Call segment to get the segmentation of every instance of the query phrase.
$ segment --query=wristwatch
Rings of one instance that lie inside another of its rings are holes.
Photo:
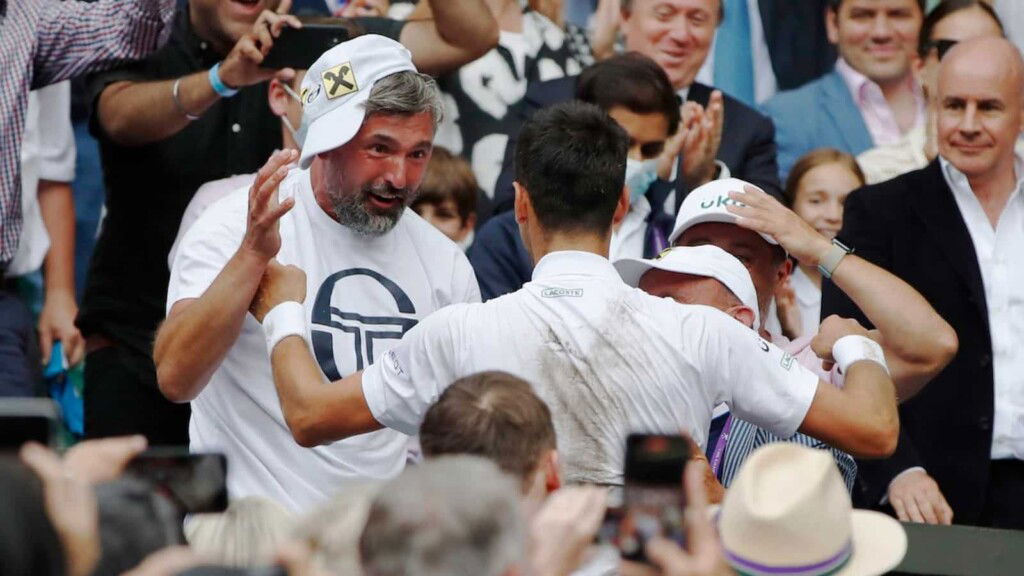
[[[824,278],[831,279],[833,273],[843,258],[848,254],[852,253],[853,249],[847,246],[837,239],[835,237],[832,241],[832,245],[828,251],[821,258],[819,262],[818,269]]]

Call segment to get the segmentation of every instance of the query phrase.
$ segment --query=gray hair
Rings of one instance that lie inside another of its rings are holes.
[[[435,80],[428,75],[413,71],[403,71],[382,78],[375,83],[365,104],[366,117],[379,114],[408,116],[428,112],[432,115],[435,130],[443,118],[443,105],[439,89]]]
[[[475,456],[444,456],[406,470],[401,476],[385,485],[371,507],[360,545],[365,575],[374,576],[499,576],[517,565],[523,557],[524,540],[518,484],[511,477],[503,474],[493,462]]]
[[[363,573],[359,553],[359,542],[371,504],[379,490],[379,484],[366,482],[347,485],[328,502],[306,516],[297,524],[293,533],[293,537],[308,544],[315,560],[321,568],[333,574],[349,576],[359,576]]]

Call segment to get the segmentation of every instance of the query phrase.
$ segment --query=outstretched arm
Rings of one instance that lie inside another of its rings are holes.
[[[832,281],[850,297],[877,329],[871,336],[882,344],[900,400],[905,400],[913,396],[952,360],[958,348],[957,336],[951,326],[940,317],[919,292],[898,277],[858,256],[851,254],[844,257],[832,275]],[[740,217],[739,225],[774,237],[787,251],[804,265],[817,266],[821,257],[831,248],[830,242],[794,213],[763,192],[753,187],[746,187],[745,192],[732,192],[729,197],[745,205],[730,206],[729,210]],[[814,351],[828,361],[834,339],[820,339],[814,343]]]

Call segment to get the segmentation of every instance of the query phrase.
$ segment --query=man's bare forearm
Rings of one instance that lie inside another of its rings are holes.
[[[200,393],[237,338],[267,263],[264,259],[250,252],[240,249],[231,259],[202,296],[192,301],[176,303],[157,334],[154,350],[154,356],[160,390],[172,402],[189,402]]]
[[[940,317],[920,293],[901,279],[864,259],[851,255],[845,257],[832,276],[832,280],[861,310],[877,329],[901,400],[911,397],[953,359],[958,348],[957,334],[948,323]]]
[[[42,180],[38,184],[38,195],[40,210],[50,241],[50,248],[44,261],[45,283],[46,294],[60,293],[69,295],[74,299],[75,289],[74,264],[75,238],[75,213],[73,195],[70,183]]]
[[[886,458],[895,450],[899,434],[899,420],[892,380],[880,365],[869,361],[860,361],[848,367],[845,384],[842,389],[820,380],[811,406],[800,427],[800,431],[859,458]]]
[[[107,87],[100,96],[98,106],[98,119],[103,130],[114,142],[126,146],[139,146],[163,140],[179,132],[192,121],[185,115],[201,116],[220,98],[209,84],[207,70],[181,77],[178,87],[178,100],[180,107],[174,103],[173,89],[176,79],[148,82],[116,82]]]
[[[311,447],[378,430],[382,427],[371,414],[362,391],[361,371],[326,385],[323,381],[323,375],[305,341],[297,336],[291,336],[281,340],[273,350],[272,361],[274,380],[286,422],[296,442],[304,447]]]
[[[450,44],[481,54],[485,53],[497,44],[499,36],[499,28],[491,7],[483,0],[429,0],[438,34],[443,39]]]

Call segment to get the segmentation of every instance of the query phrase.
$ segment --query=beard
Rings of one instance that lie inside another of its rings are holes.
[[[398,222],[404,211],[415,199],[416,194],[407,188],[397,188],[385,183],[378,185],[364,185],[357,194],[346,195],[338,194],[331,194],[332,208],[338,221],[358,234],[365,236],[380,236],[390,231]],[[386,198],[396,198],[394,206],[387,208],[372,206],[370,198],[371,194]]]

